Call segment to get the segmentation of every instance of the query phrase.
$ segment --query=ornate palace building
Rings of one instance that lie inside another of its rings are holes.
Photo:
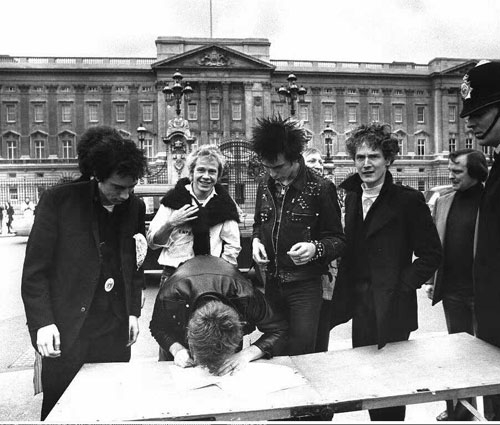
[[[406,62],[378,63],[293,60],[276,60],[269,57],[270,42],[266,39],[228,39],[161,37],[156,40],[157,56],[153,58],[89,57],[30,57],[0,56],[0,202],[10,199],[16,205],[28,197],[36,202],[41,190],[49,185],[77,177],[76,144],[86,128],[97,125],[111,125],[142,145],[151,161],[150,182],[173,183],[184,172],[184,156],[196,144],[214,143],[221,145],[236,170],[229,174],[228,181],[240,203],[253,202],[244,192],[245,182],[253,173],[251,157],[243,149],[233,150],[232,146],[245,147],[257,119],[275,114],[289,116],[292,108],[311,138],[308,145],[319,148],[325,155],[327,170],[338,182],[353,171],[353,162],[346,156],[344,143],[351,130],[362,123],[377,121],[390,124],[400,141],[400,156],[392,167],[396,180],[423,189],[447,182],[447,154],[454,149],[477,147],[476,141],[459,118],[461,101],[459,89],[464,73],[476,64],[476,60],[437,58],[425,65]],[[181,89],[187,83],[193,89],[190,98],[184,96],[178,104],[165,101],[164,90],[167,85],[173,89],[173,75],[177,70],[182,74]],[[302,102],[297,99],[292,106],[278,96],[277,89],[288,84],[289,73],[297,76],[296,84],[307,91]],[[142,126],[141,142],[136,130]]]

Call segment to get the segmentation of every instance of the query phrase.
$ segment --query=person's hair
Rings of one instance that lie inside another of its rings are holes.
[[[226,160],[224,156],[216,145],[202,145],[197,149],[191,152],[188,156],[186,160],[187,167],[190,175],[194,172],[198,159],[208,157],[208,158],[216,160],[218,164],[218,179],[220,179],[223,173],[224,167],[226,163]]]
[[[133,141],[124,139],[118,140],[113,140],[109,139],[106,143],[99,143],[89,150],[88,163],[91,169],[91,173],[100,181],[104,181],[116,172],[120,176],[130,177],[137,180],[144,176],[147,168],[147,161],[143,151],[139,149]]]
[[[465,155],[466,157],[466,165],[468,173],[471,178],[476,179],[481,182],[485,181],[488,175],[488,170],[487,161],[485,156],[483,152],[477,150],[471,149],[462,149],[449,153],[449,160],[456,164],[459,157]]]
[[[242,341],[243,335],[243,325],[238,314],[235,309],[225,304],[221,301],[209,301],[195,310],[190,319],[187,326],[187,339],[191,355],[197,364],[208,369],[210,373],[216,373],[227,358],[236,352]]]
[[[276,116],[268,118],[257,119],[257,125],[253,127],[253,133],[251,141],[252,145],[252,150],[262,159],[272,162],[277,160],[278,154],[282,153],[285,159],[292,162],[296,161],[300,158],[306,142],[307,142],[304,131],[296,122],[289,119],[284,119],[280,116]]]
[[[322,152],[318,149],[313,147],[309,147],[303,150],[302,154],[304,157],[304,158],[310,155],[318,154],[321,156],[322,156]]]
[[[110,141],[122,141],[123,139],[119,132],[115,128],[107,126],[96,126],[88,129],[83,133],[77,145],[77,155],[79,168],[82,175],[79,180],[89,180],[92,176],[92,166],[89,157],[91,149],[97,145],[102,143],[106,143]]]
[[[399,145],[398,140],[392,132],[389,125],[373,123],[368,125],[364,124],[354,129],[351,135],[346,141],[346,150],[354,161],[357,150],[364,144],[374,150],[381,150],[385,159],[390,161],[390,165],[394,161],[395,157],[399,151]]]

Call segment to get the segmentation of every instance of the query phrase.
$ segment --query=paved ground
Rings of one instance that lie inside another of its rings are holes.
[[[25,318],[20,297],[20,278],[26,238],[16,237],[0,237],[0,283],[3,291],[0,300],[0,378],[0,422],[32,422],[38,420],[42,398],[41,394],[34,396],[32,382],[34,353],[31,347],[25,322]],[[156,343],[150,335],[148,327],[157,290],[157,286],[149,286],[146,291],[146,300],[140,321],[141,335],[132,350],[132,362],[149,357],[157,357],[158,348]],[[430,308],[430,303],[419,290],[420,328],[412,337],[425,337],[446,331],[441,307]],[[435,421],[435,416],[443,410],[445,403],[430,403],[410,406],[407,410],[407,421],[415,423],[429,423]],[[350,323],[336,328],[332,331],[330,350],[350,349]],[[356,423],[369,421],[368,413],[365,411],[336,414],[332,422],[345,423]]]

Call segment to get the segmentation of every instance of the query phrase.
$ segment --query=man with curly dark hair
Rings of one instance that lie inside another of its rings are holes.
[[[352,325],[352,343],[354,348],[377,344],[380,349],[387,343],[408,340],[411,331],[417,330],[417,299],[416,290],[430,278],[438,267],[441,259],[441,244],[429,210],[422,193],[412,188],[394,183],[389,168],[398,152],[398,141],[387,125],[373,124],[358,126],[346,142],[346,147],[358,172],[345,180],[340,186],[346,190],[345,207],[345,228],[347,247],[342,259],[333,298],[334,303],[341,298],[336,296],[348,287],[351,291],[353,304]],[[405,420],[405,406],[370,410],[371,420]]]
[[[253,131],[252,146],[267,172],[260,181],[257,192],[253,231],[252,250],[253,259],[261,269],[266,268],[265,294],[273,303],[284,311],[290,325],[290,334],[287,355],[307,354],[317,351],[316,346],[319,320],[322,303],[322,275],[326,273],[330,262],[342,255],[345,243],[336,191],[334,184],[306,166],[302,154],[306,141],[304,131],[293,120],[275,117],[259,120]]]
[[[141,310],[141,293],[144,282],[143,271],[137,255],[137,244],[145,245],[145,204],[133,195],[133,189],[146,170],[146,158],[133,141],[120,139],[94,145],[88,153],[88,161],[93,179],[49,188],[39,202],[33,226],[27,245],[22,280],[22,295],[33,346],[42,357],[41,379],[44,392],[41,419],[44,420],[84,363],[95,362],[128,362],[131,354],[130,346],[135,343],[139,332],[138,321]]]

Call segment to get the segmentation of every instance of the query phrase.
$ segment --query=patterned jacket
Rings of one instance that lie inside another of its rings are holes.
[[[265,175],[258,185],[253,231],[253,238],[259,238],[265,247],[267,255],[270,261],[268,271],[283,281],[294,281],[322,275],[326,273],[328,263],[342,255],[345,245],[345,237],[342,229],[340,209],[337,200],[336,188],[334,184],[306,166],[302,158],[300,158],[300,167],[298,175],[291,184],[287,187],[281,204],[277,205],[272,193],[275,189],[275,182],[269,175]],[[324,247],[324,255],[320,258],[300,266],[295,265],[287,253],[295,243],[317,241],[322,243]],[[277,238],[272,238],[275,231]],[[278,217],[282,218],[278,224]]]

